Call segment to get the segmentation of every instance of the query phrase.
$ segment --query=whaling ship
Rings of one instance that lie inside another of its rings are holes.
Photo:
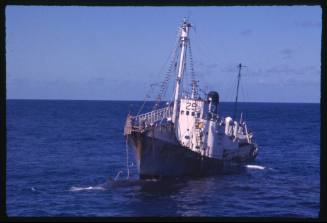
[[[192,89],[190,93],[185,93],[182,91],[184,74],[185,73],[187,52],[191,53],[189,31],[192,26],[185,18],[178,31],[177,44],[173,54],[172,64],[168,73],[175,73],[176,77],[173,99],[163,107],[160,108],[160,101],[163,93],[167,88],[168,76],[162,84],[161,93],[159,93],[157,102],[151,111],[146,113],[133,116],[129,114],[127,117],[124,129],[124,134],[129,144],[131,144],[135,151],[136,158],[140,179],[153,178],[188,176],[204,176],[218,173],[222,171],[232,164],[242,164],[254,160],[258,153],[258,147],[254,142],[253,135],[249,131],[245,122],[241,117],[239,121],[234,120],[236,116],[230,117],[222,117],[218,114],[219,102],[219,94],[214,91],[206,92],[202,98],[199,92],[197,81],[192,80]],[[240,63],[237,87],[236,104],[237,106],[238,89],[240,74],[242,66]]]

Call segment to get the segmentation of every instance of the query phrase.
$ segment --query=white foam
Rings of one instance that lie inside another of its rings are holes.
[[[101,186],[96,186],[92,187],[94,186],[84,187],[73,187],[75,186],[71,187],[69,191],[75,192],[80,191],[95,190],[105,190],[105,188]]]
[[[246,165],[247,168],[252,169],[263,170],[267,167],[256,165]]]
[[[268,170],[274,171],[278,171],[276,169],[272,168],[268,168]]]

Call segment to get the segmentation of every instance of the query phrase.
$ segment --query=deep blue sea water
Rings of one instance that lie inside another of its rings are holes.
[[[6,185],[7,215],[12,216],[102,216],[106,217],[117,216],[217,216],[240,217],[244,216],[267,217],[318,217],[320,193],[320,104],[239,103],[239,108],[243,113],[260,149],[258,157],[253,164],[262,167],[258,169],[247,168],[242,171],[229,174],[203,178],[156,181],[138,181],[133,152],[129,150],[131,174],[133,184],[117,186],[104,185],[108,177],[115,177],[118,171],[123,171],[118,180],[126,179],[126,154],[123,133],[125,118],[129,110],[135,113],[143,102],[99,101],[11,100],[7,100],[7,166]],[[223,116],[233,113],[233,103],[221,103],[220,111]]]

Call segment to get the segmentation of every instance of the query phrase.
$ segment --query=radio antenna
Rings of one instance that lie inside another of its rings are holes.
[[[236,95],[234,108],[234,112],[233,119],[235,120],[237,112],[237,108],[238,98],[239,87],[241,75],[241,69],[244,67],[248,67],[246,66],[245,66],[240,63],[238,66],[239,69],[238,78],[237,84]]]

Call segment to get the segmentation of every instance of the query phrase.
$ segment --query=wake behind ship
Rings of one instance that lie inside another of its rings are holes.
[[[235,120],[235,117],[220,117],[218,113],[219,109],[219,92],[211,91],[200,96],[198,85],[198,81],[194,80],[194,70],[191,66],[191,75],[192,79],[191,92],[183,91],[183,81],[187,64],[193,65],[190,44],[189,32],[191,25],[185,18],[179,30],[177,44],[172,55],[172,61],[168,73],[175,73],[176,79],[174,90],[173,99],[163,107],[159,108],[161,98],[167,89],[169,74],[163,82],[155,105],[151,111],[143,114],[139,114],[134,116],[128,114],[124,129],[124,134],[129,143],[134,149],[140,178],[154,178],[188,176],[204,176],[219,173],[230,167],[233,164],[241,164],[255,159],[258,152],[258,148],[253,139],[253,135],[249,131],[246,123],[241,117],[239,122]],[[239,79],[242,66],[240,63],[239,68]],[[238,92],[237,91],[235,107],[237,103]],[[191,58],[187,61],[187,54]]]

